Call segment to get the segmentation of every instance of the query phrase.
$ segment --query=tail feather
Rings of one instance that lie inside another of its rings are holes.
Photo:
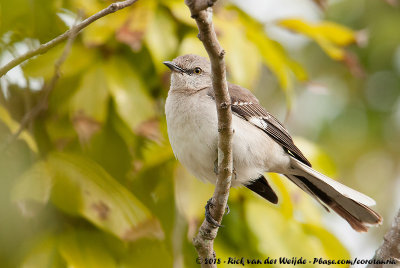
[[[258,179],[245,186],[262,197],[274,204],[277,204],[278,200],[278,197],[267,181],[264,176],[260,176]]]
[[[374,204],[374,201],[370,198],[319,173],[309,167],[294,159],[293,160],[293,166],[295,175],[286,175],[290,180],[312,196],[319,202],[324,204],[333,210],[350,224],[352,228],[359,232],[363,232],[367,231],[369,226],[373,225],[377,225],[381,223],[382,219],[380,215],[368,207],[367,205]]]

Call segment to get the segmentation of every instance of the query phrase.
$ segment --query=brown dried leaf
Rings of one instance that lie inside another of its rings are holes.
[[[152,218],[132,228],[125,232],[124,236],[123,234],[123,239],[129,241],[134,241],[140,238],[148,237],[155,238],[160,240],[164,239],[165,236],[160,224],[158,220],[154,218]]]
[[[136,52],[140,50],[142,46],[143,39],[149,24],[151,21],[154,15],[153,13],[154,5],[148,1],[144,1],[139,4],[134,6],[127,20],[120,29],[116,32],[116,38],[117,40],[130,46],[132,50]]]
[[[116,35],[116,39],[123,43],[124,43],[130,46],[132,50],[136,52],[140,50],[142,46],[142,42],[144,35],[144,31],[131,31],[128,24],[124,24],[117,32]]]
[[[80,111],[73,117],[72,121],[74,128],[78,135],[81,144],[87,144],[93,135],[99,131],[101,127],[100,123],[91,118],[86,116],[82,111]]]
[[[390,5],[395,7],[399,6],[399,1],[397,0],[384,0],[386,3]]]
[[[155,142],[160,143],[162,138],[162,135],[161,135],[159,123],[157,119],[151,119],[140,123],[140,125],[135,129],[135,133],[140,136],[144,137]]]

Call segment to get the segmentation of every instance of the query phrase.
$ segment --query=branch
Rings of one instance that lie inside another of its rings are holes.
[[[400,261],[400,209],[392,224],[391,228],[384,236],[383,240],[383,244],[376,250],[375,255],[373,259],[380,261],[384,261],[392,259],[397,261],[397,265]],[[380,268],[384,266],[381,264],[369,264],[366,268]]]
[[[214,193],[212,199],[210,212],[213,218],[220,224],[226,208],[231,183],[232,171],[232,138],[233,134],[232,127],[232,118],[228,88],[226,78],[226,72],[224,58],[225,53],[218,41],[212,22],[212,11],[211,7],[217,0],[184,0],[191,12],[192,18],[195,18],[199,31],[199,38],[203,43],[211,62],[212,74],[212,84],[215,95],[218,118],[218,130],[219,134],[218,141],[218,177]],[[216,264],[211,263],[205,264],[204,259],[215,259],[213,247],[213,243],[218,231],[218,227],[212,225],[206,220],[204,220],[197,235],[193,240],[194,245],[200,258],[203,267],[216,267]]]
[[[48,98],[51,91],[52,91],[61,75],[61,71],[60,70],[63,63],[65,62],[72,47],[72,45],[79,31],[76,24],[70,30],[67,43],[61,55],[54,64],[54,73],[49,83],[45,84],[43,88],[43,95],[36,105],[30,110],[25,114],[20,123],[18,130],[13,134],[4,142],[0,148],[0,152],[4,151],[9,145],[17,139],[22,132],[29,124],[35,118],[39,115],[41,111],[47,109],[48,105]],[[82,17],[79,13],[78,18]]]
[[[14,59],[2,67],[0,69],[0,78],[4,75],[10,70],[20,64],[26,60],[31,58],[37,55],[42,54],[46,52],[50,49],[62,42],[68,39],[72,32],[72,29],[65,32],[52,40],[46,43],[41,45],[37,48],[33,50],[29,51],[22,55]],[[139,0],[128,0],[120,2],[113,3],[106,8],[91,16],[75,26],[77,34],[83,29],[95,21],[111,13],[113,13],[119,10],[129,6],[138,1]]]

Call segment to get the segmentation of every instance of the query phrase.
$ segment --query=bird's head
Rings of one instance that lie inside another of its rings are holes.
[[[211,67],[210,62],[205,58],[197,55],[190,54],[186,55],[180,56],[171,61],[165,61],[164,64],[172,70],[171,79],[171,90],[178,90],[180,91],[185,90],[195,92],[202,89],[207,88],[212,86],[211,73]]]

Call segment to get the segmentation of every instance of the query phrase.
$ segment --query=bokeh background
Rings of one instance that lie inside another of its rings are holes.
[[[8,72],[0,81],[0,267],[196,267],[196,254],[191,241],[204,217],[204,205],[213,193],[213,186],[197,181],[176,161],[169,145],[164,114],[164,105],[169,86],[169,73],[162,62],[187,53],[206,55],[187,7],[179,0],[140,0],[132,6],[103,18],[88,27],[75,39],[61,70],[61,76],[45,102],[45,108],[38,116],[30,118],[26,128],[16,140],[12,138],[25,114],[43,100],[43,90],[54,75],[54,64],[64,51],[64,43]],[[362,234],[356,233],[338,216],[327,212],[284,178],[273,174],[268,176],[280,199],[279,205],[271,205],[244,188],[231,190],[229,202],[231,213],[224,218],[215,246],[217,257],[225,260],[229,257],[257,259],[288,257],[340,259],[372,258],[400,205],[400,5],[396,0],[337,0],[333,1],[281,0],[218,1],[214,15],[216,31],[225,50],[229,80],[251,89],[265,107],[285,123],[298,145],[310,159],[316,169],[374,198],[377,202],[376,210],[384,216],[383,225]],[[97,0],[0,0],[0,62],[2,66],[16,56],[52,39],[76,23],[78,12],[87,17],[108,6],[113,1]]]

